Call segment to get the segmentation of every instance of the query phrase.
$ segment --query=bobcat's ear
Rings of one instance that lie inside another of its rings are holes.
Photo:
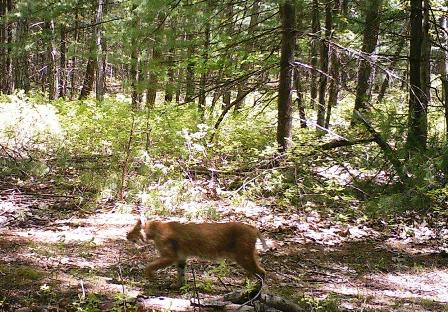
[[[143,212],[140,216],[140,218],[137,222],[142,228],[144,227],[147,221],[145,215],[144,217]]]

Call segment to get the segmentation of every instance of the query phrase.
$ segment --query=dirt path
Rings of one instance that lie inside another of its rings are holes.
[[[442,245],[440,235],[417,240],[382,235],[367,226],[338,224],[320,217],[317,213],[298,214],[282,213],[248,203],[236,207],[220,202],[207,202],[207,206],[214,205],[222,220],[238,220],[254,224],[262,229],[270,247],[267,251],[262,252],[262,262],[268,273],[265,290],[308,305],[311,310],[329,311],[338,309],[360,311],[448,311],[448,256],[437,247]],[[4,196],[0,199],[0,311],[118,311],[126,304],[131,311],[133,299],[139,294],[190,297],[191,287],[179,291],[174,286],[176,269],[170,268],[160,271],[154,280],[148,281],[142,277],[142,268],[154,252],[152,244],[137,248],[124,240],[126,232],[132,225],[137,215],[130,207],[126,213],[106,209],[81,216],[62,198],[48,203],[43,207],[27,198],[26,203]],[[218,265],[210,262],[193,260],[190,267],[194,268],[199,291],[204,293],[219,294],[244,287],[244,272],[231,263]],[[192,274],[190,269],[187,276],[191,280]]]

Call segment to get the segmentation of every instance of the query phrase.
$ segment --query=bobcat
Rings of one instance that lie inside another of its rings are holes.
[[[127,239],[134,242],[141,240],[154,240],[156,249],[159,251],[160,257],[148,264],[145,270],[145,274],[149,279],[155,270],[166,267],[173,264],[177,264],[178,282],[179,287],[185,284],[185,271],[186,259],[191,256],[206,259],[212,259],[223,258],[233,260],[246,270],[249,274],[256,274],[263,278],[267,272],[260,265],[258,261],[255,246],[258,237],[262,243],[264,248],[267,248],[265,241],[255,227],[241,223],[234,222],[224,223],[203,223],[199,224],[191,223],[184,224],[177,222],[164,222],[154,221],[143,224],[141,220],[138,220],[134,227],[127,235]]]

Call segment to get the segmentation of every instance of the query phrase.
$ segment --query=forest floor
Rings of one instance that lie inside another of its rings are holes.
[[[260,207],[248,201],[236,206],[222,200],[189,204],[200,207],[214,207],[220,216],[220,221],[236,220],[252,224],[260,228],[267,241],[270,249],[260,252],[262,264],[268,272],[264,291],[282,296],[302,304],[306,303],[311,311],[448,311],[448,255],[446,251],[448,236],[446,221],[430,225],[422,221],[398,223],[392,226],[337,222],[312,211],[279,211],[274,207]],[[0,311],[123,311],[125,303],[128,311],[132,311],[137,295],[160,295],[191,298],[191,287],[180,291],[174,287],[176,270],[172,267],[159,271],[154,280],[148,281],[142,275],[143,265],[155,256],[153,244],[138,247],[126,241],[125,236],[138,216],[137,207],[113,205],[98,205],[96,211],[80,211],[76,197],[54,196],[51,189],[27,188],[4,184],[0,188]],[[215,262],[191,260],[199,293],[220,294],[244,288],[245,273],[232,263],[218,266]],[[187,277],[191,282],[193,274],[189,268]]]

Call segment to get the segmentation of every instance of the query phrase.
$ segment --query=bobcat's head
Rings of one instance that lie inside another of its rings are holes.
[[[134,227],[132,229],[127,235],[127,240],[128,240],[135,243],[141,240],[142,241],[144,241],[146,237],[145,236],[142,225],[142,221],[140,220],[138,220]]]

